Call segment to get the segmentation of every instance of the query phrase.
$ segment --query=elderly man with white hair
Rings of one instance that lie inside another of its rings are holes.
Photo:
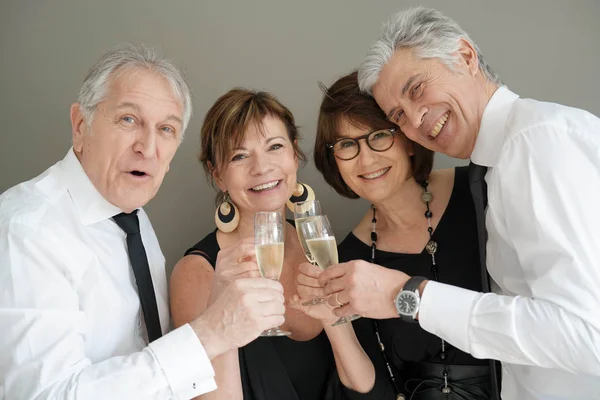
[[[171,332],[164,258],[149,220],[142,208],[156,193],[180,144],[191,114],[190,90],[178,68],[168,60],[143,46],[123,45],[106,53],[93,67],[84,80],[77,102],[71,108],[73,146],[64,158],[39,176],[7,190],[0,198],[0,399],[188,399],[216,389],[211,359],[253,340],[264,330],[283,323],[284,310],[282,288],[278,282],[257,278],[243,278],[229,284],[199,318]],[[240,246],[226,256],[255,265],[253,246]]]
[[[600,211],[597,203],[600,187],[600,119],[585,111],[560,105],[521,98],[503,85],[471,38],[451,19],[432,9],[414,8],[396,14],[385,23],[380,37],[371,47],[360,68],[358,78],[362,90],[372,94],[389,119],[395,122],[409,138],[432,150],[458,158],[471,159],[470,172],[471,189],[477,212],[483,283],[492,293],[478,293],[435,281],[430,277],[414,277],[361,261],[355,261],[331,267],[319,276],[327,294],[336,293],[340,302],[349,303],[335,312],[341,316],[358,313],[371,318],[399,317],[410,322],[418,322],[421,327],[478,358],[496,359],[502,361],[502,398],[514,400],[553,399],[594,399],[600,397]],[[445,251],[441,242],[436,251]]]

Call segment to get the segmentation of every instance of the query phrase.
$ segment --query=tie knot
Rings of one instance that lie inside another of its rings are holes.
[[[483,180],[487,171],[488,167],[483,166],[470,162],[469,167],[469,180],[471,183]]]
[[[127,234],[140,234],[139,224],[139,220],[137,214],[138,209],[128,214],[126,213],[121,213],[113,217],[113,219],[122,230]]]

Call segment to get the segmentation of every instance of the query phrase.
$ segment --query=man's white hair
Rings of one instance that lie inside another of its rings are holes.
[[[191,94],[190,89],[180,69],[171,61],[153,50],[142,45],[135,45],[128,43],[123,43],[105,53],[92,67],[85,78],[79,92],[78,101],[87,124],[91,125],[97,105],[105,98],[109,85],[117,72],[125,69],[142,70],[148,70],[163,76],[169,83],[174,94],[180,101],[183,109],[182,124],[182,136],[185,131],[192,114]]]
[[[371,46],[361,64],[358,73],[358,80],[360,89],[365,92],[371,94],[372,88],[378,80],[383,66],[387,64],[393,55],[395,50],[401,48],[411,48],[417,56],[423,59],[434,58],[440,59],[448,68],[453,69],[456,59],[460,38],[468,41],[476,51],[479,62],[479,68],[485,77],[491,82],[502,85],[500,78],[485,61],[478,47],[455,21],[436,10],[422,7],[415,7],[397,13],[384,23],[380,36]]]

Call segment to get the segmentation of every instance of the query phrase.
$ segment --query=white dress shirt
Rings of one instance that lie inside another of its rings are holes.
[[[485,178],[488,186],[488,205],[486,213],[486,225],[489,236],[487,244],[487,265],[494,293],[482,294],[434,282],[428,282],[421,304],[420,323],[423,328],[478,358],[490,358],[502,361],[503,382],[502,397],[506,400],[553,399],[600,399],[600,206],[600,120],[588,112],[555,104],[520,98],[502,86],[494,94],[485,110],[472,158],[473,163],[489,167]]]
[[[201,343],[190,326],[185,325],[167,334],[170,323],[164,258],[147,215],[143,210],[139,210],[140,229],[152,276],[164,336],[148,345],[136,284],[128,256],[125,234],[111,218],[122,211],[104,199],[91,183],[71,149],[65,158],[34,179],[11,188],[0,196],[0,400],[55,399],[187,399],[215,389],[214,371]]]

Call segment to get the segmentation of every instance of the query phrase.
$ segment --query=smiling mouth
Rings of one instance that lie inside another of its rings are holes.
[[[451,111],[447,111],[438,121],[437,123],[432,130],[429,136],[432,138],[436,138],[444,126],[448,119]]]
[[[369,180],[375,179],[380,177],[387,173],[390,169],[392,167],[387,167],[368,174],[359,175],[361,178]]]
[[[279,183],[282,181],[279,180],[261,184],[251,188],[250,190],[256,192],[260,192],[272,189],[279,185]]]

